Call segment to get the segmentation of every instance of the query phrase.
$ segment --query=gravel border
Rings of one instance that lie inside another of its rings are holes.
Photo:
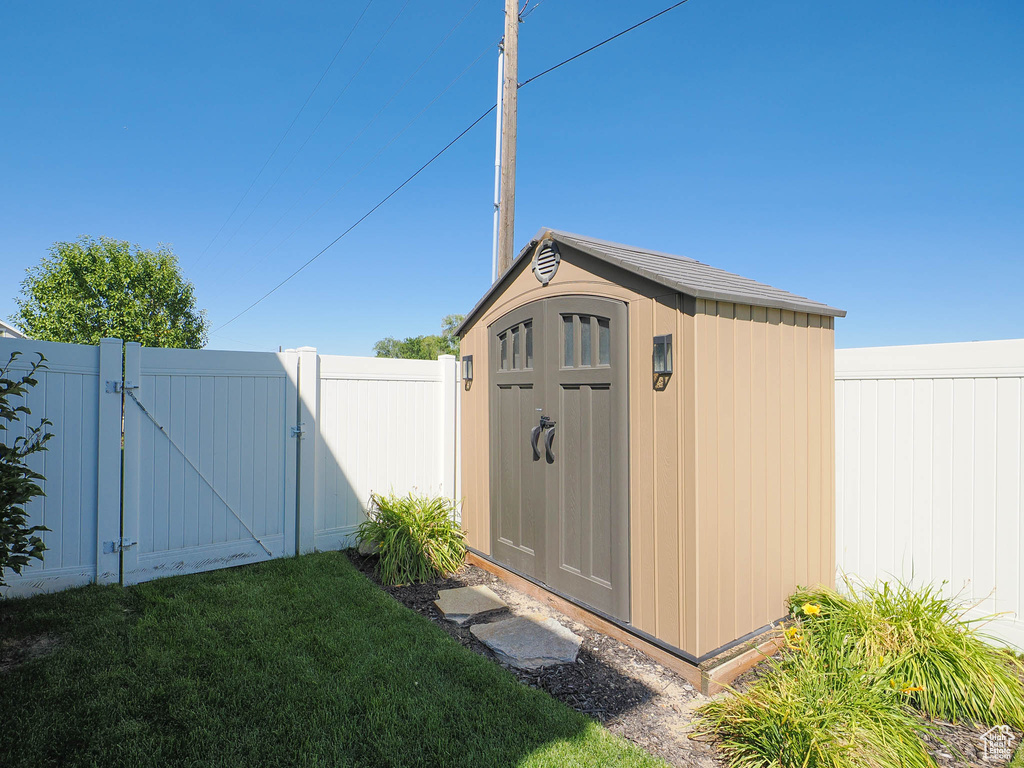
[[[691,739],[696,709],[709,700],[682,678],[639,651],[580,624],[551,607],[516,590],[495,575],[469,564],[452,576],[429,583],[391,587],[382,585],[374,570],[377,556],[363,556],[353,549],[346,553],[352,563],[365,575],[402,604],[431,620],[464,646],[506,668],[523,683],[545,691],[568,706],[590,716],[610,730],[673,765],[701,768],[724,768],[725,762],[712,742],[700,737]],[[470,631],[470,626],[506,617],[510,614],[538,613],[554,618],[584,639],[576,662],[529,672],[501,663]],[[933,721],[934,735],[926,739],[929,750],[940,768],[1000,768],[1000,764],[982,760],[978,739],[989,727]],[[509,609],[478,616],[461,626],[445,619],[433,603],[440,589],[486,584],[509,605]],[[766,666],[758,665],[732,683],[741,691],[761,677]],[[1023,734],[1014,731],[1019,747]]]
[[[392,587],[382,586],[374,571],[377,557],[359,555],[356,550],[348,550],[347,555],[356,567],[386,592],[407,607],[428,618],[461,644],[501,665],[526,685],[543,690],[568,706],[595,719],[612,732],[629,740],[672,765],[702,768],[718,768],[724,765],[711,742],[689,738],[696,708],[708,700],[682,678],[644,654],[577,622],[554,609],[516,590],[492,574],[469,564],[451,577],[430,583]],[[577,662],[528,672],[503,664],[470,631],[470,626],[506,617],[511,614],[537,613],[554,618],[583,639]],[[433,603],[440,589],[486,585],[509,605],[509,609],[478,616],[461,626],[445,619]]]

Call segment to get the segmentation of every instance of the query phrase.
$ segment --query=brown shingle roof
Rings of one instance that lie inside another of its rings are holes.
[[[790,310],[824,316],[845,317],[846,311],[708,265],[691,258],[654,251],[542,227],[527,247],[521,251],[513,266],[532,253],[532,246],[543,239],[550,239],[659,284],[693,297]],[[510,269],[491,288],[470,312],[457,330],[460,335],[478,311],[491,296],[501,289]]]

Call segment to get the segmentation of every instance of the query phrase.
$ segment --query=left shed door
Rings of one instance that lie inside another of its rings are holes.
[[[542,323],[544,310],[544,302],[534,302],[505,315],[490,328],[489,336],[492,384],[490,397],[491,453],[491,477],[496,479],[491,485],[491,542],[493,555],[497,560],[541,581],[545,580],[546,508],[544,464],[533,459],[530,437],[539,422],[545,378]]]
[[[152,349],[129,343],[125,356],[126,388],[124,408],[125,438],[124,442],[123,583],[130,584],[165,576],[205,571],[295,553],[294,504],[289,508],[289,494],[294,498],[294,465],[288,461],[289,417],[296,409],[295,381],[287,373],[287,355],[201,350]]]

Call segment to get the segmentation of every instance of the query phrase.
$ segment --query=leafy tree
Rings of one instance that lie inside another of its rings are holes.
[[[465,317],[463,315],[453,314],[445,316],[442,320],[442,331],[440,335],[414,336],[399,340],[392,337],[387,337],[375,343],[374,348],[377,357],[383,357],[413,359],[435,359],[441,355],[450,354],[459,357],[459,340],[454,331]]]
[[[193,285],[182,276],[176,256],[169,247],[161,246],[154,252],[115,239],[82,237],[76,242],[56,242],[39,265],[30,269],[22,284],[17,313],[11,318],[29,338],[42,340],[96,345],[102,337],[115,337],[153,347],[200,348],[206,343],[208,327],[204,311],[196,311]]]
[[[49,529],[41,526],[28,526],[25,506],[31,499],[44,494],[37,482],[45,478],[27,466],[26,461],[30,455],[46,449],[46,443],[53,435],[45,430],[52,423],[43,418],[37,427],[27,429],[25,435],[0,441],[0,586],[5,586],[4,575],[8,568],[19,574],[30,558],[41,559],[45,546],[38,533]],[[11,373],[11,365],[21,353],[13,352],[4,368],[0,370],[0,432],[8,432],[10,424],[31,413],[25,404],[14,405],[11,401],[16,398],[23,398],[29,389],[36,384],[35,373],[45,367],[45,359],[41,354],[26,374],[16,377]]]

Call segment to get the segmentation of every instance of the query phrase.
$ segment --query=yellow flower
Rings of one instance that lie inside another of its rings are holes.
[[[925,690],[923,686],[918,686],[908,685],[901,689],[902,693],[920,692]]]
[[[820,615],[821,611],[821,606],[816,604],[811,603],[807,602],[802,606],[802,610],[804,614],[809,616],[816,615]]]

